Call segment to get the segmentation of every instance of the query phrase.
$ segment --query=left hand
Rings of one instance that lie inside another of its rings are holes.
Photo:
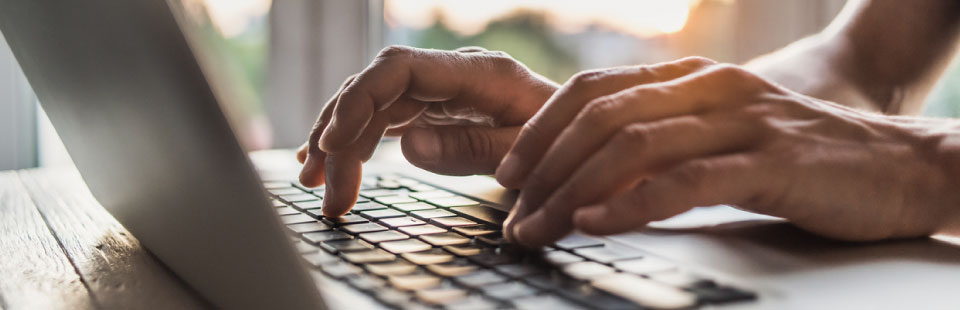
[[[792,92],[737,66],[716,63],[700,57],[665,64],[603,70],[579,74],[562,87],[527,124],[497,172],[497,179],[507,187],[522,188],[521,195],[505,225],[505,236],[527,247],[550,244],[576,228],[591,234],[621,233],[699,206],[727,204],[750,211],[786,218],[801,228],[829,237],[847,240],[873,240],[927,235],[943,227],[944,219],[955,215],[960,199],[935,151],[939,136],[934,134],[937,121],[929,119],[893,117],[867,113]],[[632,84],[613,91],[594,90],[642,75],[669,76],[651,84]]]

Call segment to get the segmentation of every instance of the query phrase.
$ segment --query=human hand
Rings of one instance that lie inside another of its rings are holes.
[[[452,51],[429,50],[398,46],[392,46],[382,50],[371,65],[358,74],[348,79],[326,105],[311,132],[308,140],[297,153],[298,160],[304,164],[299,179],[303,185],[313,187],[327,183],[322,209],[325,216],[338,216],[346,213],[355,202],[359,191],[362,163],[369,159],[384,134],[400,136],[404,156],[414,165],[434,172],[454,175],[492,173],[512,144],[522,124],[534,114],[557,88],[556,84],[534,73],[502,52],[491,52],[478,48],[469,48]]]
[[[614,234],[638,228],[651,221],[662,220],[697,206],[728,204],[746,210],[786,218],[799,227],[824,236],[847,240],[873,240],[926,235],[943,228],[945,219],[955,218],[960,199],[955,178],[946,173],[936,149],[943,136],[935,129],[942,124],[932,119],[891,117],[859,111],[792,92],[736,66],[716,63],[702,58],[689,58],[669,63],[593,71],[577,75],[559,89],[539,113],[528,122],[497,172],[497,180],[508,187],[521,188],[521,195],[505,225],[504,234],[513,241],[528,246],[547,245],[576,228],[590,234]]]

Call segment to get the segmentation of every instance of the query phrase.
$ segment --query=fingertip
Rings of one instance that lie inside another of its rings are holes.
[[[296,154],[297,159],[300,164],[304,164],[306,162],[307,154],[308,156],[309,143],[304,143],[304,144],[300,146]]]
[[[501,161],[495,172],[495,179],[504,187],[512,189],[517,189],[521,187],[522,180],[521,182],[519,175],[521,165],[519,157],[511,152]]]
[[[334,191],[326,190],[324,194],[323,204],[321,208],[322,213],[326,217],[338,217],[342,216],[347,213],[355,202],[355,198],[351,201],[343,201],[344,199],[335,195]]]
[[[316,156],[307,156],[305,160],[299,176],[299,180],[301,184],[307,187],[317,187],[324,184],[325,172],[325,166],[323,163],[326,158],[317,158],[326,156],[318,155]]]
[[[574,226],[581,231],[590,234],[604,234],[598,230],[602,230],[604,220],[607,216],[607,210],[605,206],[601,205],[593,205],[580,208],[575,211],[573,218]]]

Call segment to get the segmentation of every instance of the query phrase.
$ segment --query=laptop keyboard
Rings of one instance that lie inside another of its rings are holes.
[[[501,233],[501,224],[508,214],[493,207],[491,203],[457,194],[407,177],[392,175],[364,177],[358,201],[349,213],[339,218],[326,218],[320,213],[324,187],[312,189],[299,186],[297,182],[264,181],[272,203],[304,260],[331,278],[343,281],[390,307],[408,309],[684,309],[713,304],[748,301],[757,298],[753,292],[725,285],[687,271],[667,261],[630,248],[589,236],[575,233],[539,251],[522,250],[506,243]]]

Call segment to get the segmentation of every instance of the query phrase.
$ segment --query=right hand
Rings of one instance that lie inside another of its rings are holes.
[[[557,88],[556,84],[536,74],[504,53],[487,51],[480,48],[467,48],[454,51],[429,50],[398,46],[384,48],[367,69],[347,79],[338,92],[329,100],[315,124],[307,141],[296,154],[303,165],[299,181],[308,188],[327,184],[322,209],[325,216],[339,216],[345,214],[357,199],[363,163],[370,157],[384,134],[400,136],[404,156],[414,165],[433,172],[453,175],[492,174],[513,143],[523,124],[532,117]]]

